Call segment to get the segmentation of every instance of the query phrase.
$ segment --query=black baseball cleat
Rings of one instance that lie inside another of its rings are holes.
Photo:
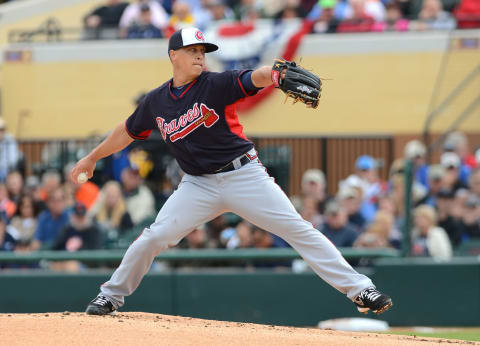
[[[368,314],[368,311],[371,310],[376,314],[381,314],[387,310],[393,305],[392,301],[390,297],[380,292],[373,287],[365,288],[354,300],[354,304],[355,303],[359,312],[366,314]]]
[[[103,315],[112,314],[116,310],[112,303],[104,296],[100,295],[98,295],[95,299],[90,302],[87,307],[85,312],[89,315]]]

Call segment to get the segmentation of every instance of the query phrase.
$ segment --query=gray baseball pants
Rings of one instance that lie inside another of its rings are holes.
[[[268,174],[262,164],[255,160],[238,169],[230,172],[199,176],[185,174],[178,188],[162,207],[155,221],[149,228],[145,228],[140,236],[127,250],[120,265],[113,274],[110,280],[101,286],[101,294],[110,299],[116,309],[124,304],[124,297],[133,293],[151,266],[156,255],[179,243],[180,240],[198,226],[226,212],[230,211],[263,229],[277,235],[287,241],[322,279],[351,299],[355,298],[362,290],[373,285],[369,278],[356,272],[346,261],[331,242],[308,222],[301,218],[286,195]]]

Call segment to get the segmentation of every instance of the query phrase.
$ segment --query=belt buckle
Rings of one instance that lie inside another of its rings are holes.
[[[235,170],[240,169],[238,168],[242,167],[241,159],[243,158],[243,154],[242,156],[232,161],[233,166]]]

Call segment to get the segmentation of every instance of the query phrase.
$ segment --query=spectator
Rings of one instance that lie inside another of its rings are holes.
[[[142,5],[147,5],[151,12],[151,23],[158,29],[162,30],[167,27],[168,23],[168,15],[159,2],[152,0],[137,0],[136,2],[132,2],[125,10],[121,18],[120,23],[121,33],[121,37],[127,37],[128,28],[134,24],[139,22],[141,15],[141,11]]]
[[[122,194],[121,185],[115,181],[109,181],[102,188],[99,199],[94,208],[95,219],[98,224],[109,230],[116,230],[121,234],[133,227],[133,223],[127,210],[127,206]]]
[[[460,219],[463,215],[465,211],[465,203],[466,203],[468,199],[470,194],[468,190],[461,188],[456,191],[453,198],[453,204],[451,208],[451,215],[455,218]]]
[[[253,244],[255,248],[260,249],[273,248],[274,246],[274,240],[273,235],[259,228],[255,227],[252,233]]]
[[[7,176],[6,180],[6,184],[10,200],[12,200],[17,205],[23,193],[23,178],[21,174],[17,171],[11,171]]]
[[[2,183],[0,183],[0,212],[5,214],[7,218],[7,220],[11,218],[14,214],[16,210],[16,204],[12,201],[10,199],[8,195],[8,191],[6,185]]]
[[[390,235],[394,226],[394,220],[392,214],[385,211],[379,211],[376,215],[375,219],[368,227],[366,231],[357,238],[353,246],[355,247],[370,248],[384,248],[391,247],[391,244],[389,240]]]
[[[315,21],[311,31],[314,33],[336,33],[339,21],[335,16],[334,12],[337,1],[335,0],[319,0],[318,3],[318,7],[320,12],[318,17]]]
[[[379,196],[385,188],[378,177],[378,171],[377,162],[371,156],[363,155],[358,157],[355,164],[356,172],[340,183],[340,189],[350,186],[351,187],[357,187],[361,189],[363,199],[361,208],[361,212],[368,224],[372,221],[376,212],[376,206]]]
[[[420,12],[418,17],[418,21],[414,24],[413,28],[416,30],[451,30],[455,28],[456,24],[455,19],[447,12],[443,11],[443,6],[441,0],[424,0],[422,4],[422,8]]]
[[[138,225],[148,219],[155,215],[155,201],[152,193],[147,186],[144,185],[137,169],[128,167],[123,170],[121,176],[123,192],[127,206],[127,210],[131,218],[134,225]]]
[[[362,203],[361,189],[352,187],[345,187],[340,189],[337,195],[337,200],[339,201],[340,205],[346,212],[348,217],[348,221],[355,229],[358,233],[362,233],[365,229],[366,224],[366,220],[360,212],[360,208]]]
[[[318,213],[323,213],[325,206],[325,204],[328,199],[326,192],[326,182],[324,173],[318,169],[308,169],[303,173],[301,185],[302,194],[303,198],[310,198],[314,200],[317,206]]]
[[[454,247],[460,244],[462,235],[460,222],[457,218],[453,216],[452,212],[454,203],[454,195],[453,191],[446,189],[441,189],[437,194],[436,198],[437,198],[436,202],[438,217],[438,226],[445,230],[449,238],[451,243]]]
[[[208,247],[208,242],[207,233],[204,225],[198,227],[191,232],[185,237],[185,241],[180,244],[180,247],[188,248],[189,249],[204,249]],[[184,244],[183,246],[181,245]]]
[[[217,5],[221,7],[225,7],[222,0],[201,0],[197,2],[197,6],[191,6],[194,19],[195,19],[195,27],[199,28],[200,30],[204,31],[209,23],[213,20],[212,16],[212,12],[209,6],[213,6]]]
[[[144,4],[140,6],[140,11],[139,18],[132,25],[128,27],[127,38],[132,39],[147,39],[162,38],[163,36],[162,31],[153,24],[152,19],[152,13],[150,8],[148,4]]]
[[[468,188],[466,184],[460,179],[460,168],[461,162],[459,157],[456,153],[450,152],[446,152],[442,154],[440,161],[442,166],[445,168],[445,176],[443,180],[446,188],[452,189],[455,193],[459,188]]]
[[[206,1],[209,21],[232,20],[234,17],[233,11],[225,5],[223,0],[208,0]],[[196,22],[198,22],[197,14],[194,15]],[[207,24],[203,24],[204,27]]]
[[[186,27],[190,27],[194,25],[195,21],[193,14],[191,13],[189,5],[187,3],[180,1],[176,1],[173,5],[172,10],[172,14],[170,18],[169,25],[171,29],[171,33]]]
[[[351,247],[357,238],[358,234],[347,222],[347,215],[344,209],[335,201],[330,201],[327,205],[325,213],[325,222],[322,226],[320,230],[335,246],[340,247]]]
[[[40,192],[42,200],[46,202],[49,198],[49,195],[54,191],[61,187],[61,178],[60,174],[56,171],[51,170],[53,171],[48,171],[43,174],[42,177],[41,192]]]
[[[65,208],[70,211],[74,206],[76,202],[75,193],[77,187],[74,184],[67,181],[66,183],[62,185],[61,189],[64,191],[65,201]]]
[[[69,216],[65,206],[65,196],[64,192],[60,187],[50,193],[47,203],[47,209],[40,214],[38,218],[38,222],[31,248],[31,250],[46,249],[51,248],[51,247],[63,228],[69,223]]]
[[[102,245],[101,240],[101,234],[98,227],[87,215],[87,211],[86,206],[79,202],[77,202],[74,207],[72,212],[70,215],[68,224],[63,228],[57,237],[51,250],[65,250],[73,252],[80,250],[89,250],[100,249]]]
[[[435,210],[431,207],[426,205],[423,205],[416,208],[414,213],[415,219],[415,227],[412,232],[412,255],[417,256],[429,256],[438,259],[447,260],[452,257],[452,248],[447,233],[441,228],[436,226],[437,218]]]
[[[284,240],[280,238],[275,235],[265,231],[253,225],[252,235],[252,239],[253,247],[258,249],[277,248],[284,248],[290,246]],[[262,262],[256,261],[254,264],[255,267],[267,268],[278,267],[291,267],[291,261],[274,261]]]
[[[314,198],[310,197],[305,197],[302,202],[302,204],[300,208],[300,213],[303,219],[311,223],[312,223],[313,227],[318,229],[321,225],[323,222],[323,218],[321,214],[320,214],[318,210],[318,206],[317,202]]]
[[[348,0],[319,0],[312,8],[310,12],[307,14],[306,19],[310,21],[314,22],[320,18],[324,9],[332,7],[333,13],[334,18],[339,21],[346,20],[351,13],[351,9]]]
[[[386,15],[386,11],[385,7],[382,2],[383,1],[377,0],[369,0],[365,1],[360,1],[364,4],[358,8],[364,8],[364,14],[374,19],[375,21],[380,22],[385,21]],[[352,7],[356,5],[352,4],[356,2],[355,0],[350,0],[351,5]],[[355,12],[352,8],[352,14]]]
[[[227,228],[227,224],[226,219],[224,214],[222,214],[208,222],[206,226],[207,226],[207,232],[209,245],[208,243],[208,248],[221,248],[227,245],[223,243],[221,237],[223,231]]]
[[[423,203],[427,204],[433,207],[437,207],[437,196],[439,192],[444,186],[444,180],[446,172],[442,165],[431,165],[428,169],[428,182],[429,190],[427,195],[423,201]]]
[[[405,214],[404,211],[404,199],[405,187],[404,176],[398,175],[394,175],[390,181],[392,185],[391,193],[390,197],[392,204],[394,206],[396,213],[397,223],[399,218],[403,218]]]
[[[47,208],[46,207],[45,201],[43,200],[42,195],[42,191],[39,178],[37,176],[31,175],[33,176],[28,176],[25,181],[25,188],[24,186],[25,195],[27,195],[32,198],[39,213],[40,212]]]
[[[412,186],[412,191],[413,203],[416,205],[426,202],[425,201],[428,197],[428,191],[425,185],[414,179]],[[406,161],[403,159],[397,159],[391,164],[389,175],[392,182],[397,175],[403,179],[405,172],[405,167]],[[417,172],[414,165],[413,169],[414,175],[416,171],[418,174],[418,169]],[[426,180],[428,179],[423,179]]]
[[[465,211],[462,216],[461,221],[461,228],[463,237],[467,239],[471,239],[480,240],[480,199],[474,195],[470,195],[465,202]]]
[[[403,176],[405,172],[405,160],[402,158],[398,158],[400,159],[395,159],[392,163],[389,170],[389,179],[396,175],[399,175]]]
[[[416,181],[421,184],[428,188],[428,167],[426,164],[426,157],[425,159],[426,152],[426,148],[424,144],[418,140],[412,140],[407,143],[405,147],[404,154],[404,158],[413,162],[413,166],[414,174]]]
[[[236,19],[240,21],[253,21],[262,17],[263,17],[263,5],[261,1],[255,0],[241,0],[239,4],[234,8],[234,14]]]
[[[291,0],[286,2],[286,3],[281,10],[277,13],[276,18],[280,20],[285,20],[305,17],[305,12],[304,14],[303,9],[300,5],[300,1],[295,0]]]
[[[102,38],[102,30],[107,29],[117,29],[119,26],[120,20],[124,11],[127,7],[129,3],[119,0],[109,0],[103,5],[98,7],[86,16],[84,20],[85,27],[93,32],[95,38]]]
[[[6,132],[7,128],[4,120],[0,117],[0,181],[5,181],[6,178],[9,171],[15,169],[19,160],[20,155],[17,143],[14,137],[10,134]]]
[[[378,21],[383,21],[385,17],[385,10],[381,2],[374,0],[375,1],[357,0],[349,0],[349,7],[346,11],[346,18],[339,23],[337,31],[342,33],[351,32],[368,32],[373,29],[375,20]]]
[[[227,243],[226,247],[227,249],[248,248],[252,247],[253,243],[252,232],[252,226],[249,222],[245,221],[241,221],[241,222],[237,224],[235,234],[231,237]]]
[[[380,21],[376,22],[374,27],[374,31],[381,31],[379,32],[388,31],[395,31],[399,32],[408,31],[409,27],[409,23],[408,20],[402,17],[402,13],[398,3],[394,2],[388,2],[386,5],[386,16],[385,21]]]
[[[460,167],[460,178],[462,182],[467,183],[470,174],[472,169],[476,167],[476,161],[475,156],[470,153],[469,150],[468,140],[466,136],[461,132],[456,131],[451,133],[446,137],[443,147],[444,152],[452,152],[456,153],[459,157],[461,162]]]
[[[33,239],[35,231],[37,227],[37,219],[38,211],[35,204],[33,199],[29,195],[24,195],[19,198],[19,202],[17,210],[15,214],[10,223],[10,226],[14,229],[16,234],[18,234],[18,243],[23,247],[29,247]]]
[[[469,184],[470,190],[474,196],[475,195],[478,198],[480,199],[480,167],[477,167],[472,173],[469,180]]]
[[[460,3],[454,12],[457,22],[457,28],[462,29],[469,29],[480,28],[480,2],[477,0],[461,0]]]
[[[14,251],[16,246],[17,241],[15,238],[7,228],[6,222],[4,218],[0,218],[0,251]]]

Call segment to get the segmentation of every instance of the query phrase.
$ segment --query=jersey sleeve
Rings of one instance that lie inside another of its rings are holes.
[[[252,89],[249,85],[246,86],[242,80],[242,76],[247,73],[251,74],[252,70],[230,70],[225,72],[217,73],[213,73],[211,77],[217,89],[215,93],[222,96],[229,104],[233,103],[242,98],[249,96],[255,95],[262,88],[256,88]]]
[[[136,109],[130,117],[126,119],[125,126],[126,130],[130,137],[134,139],[143,140],[148,138],[152,130],[156,128],[156,124],[154,115],[151,109],[150,94],[148,94],[140,103]]]

